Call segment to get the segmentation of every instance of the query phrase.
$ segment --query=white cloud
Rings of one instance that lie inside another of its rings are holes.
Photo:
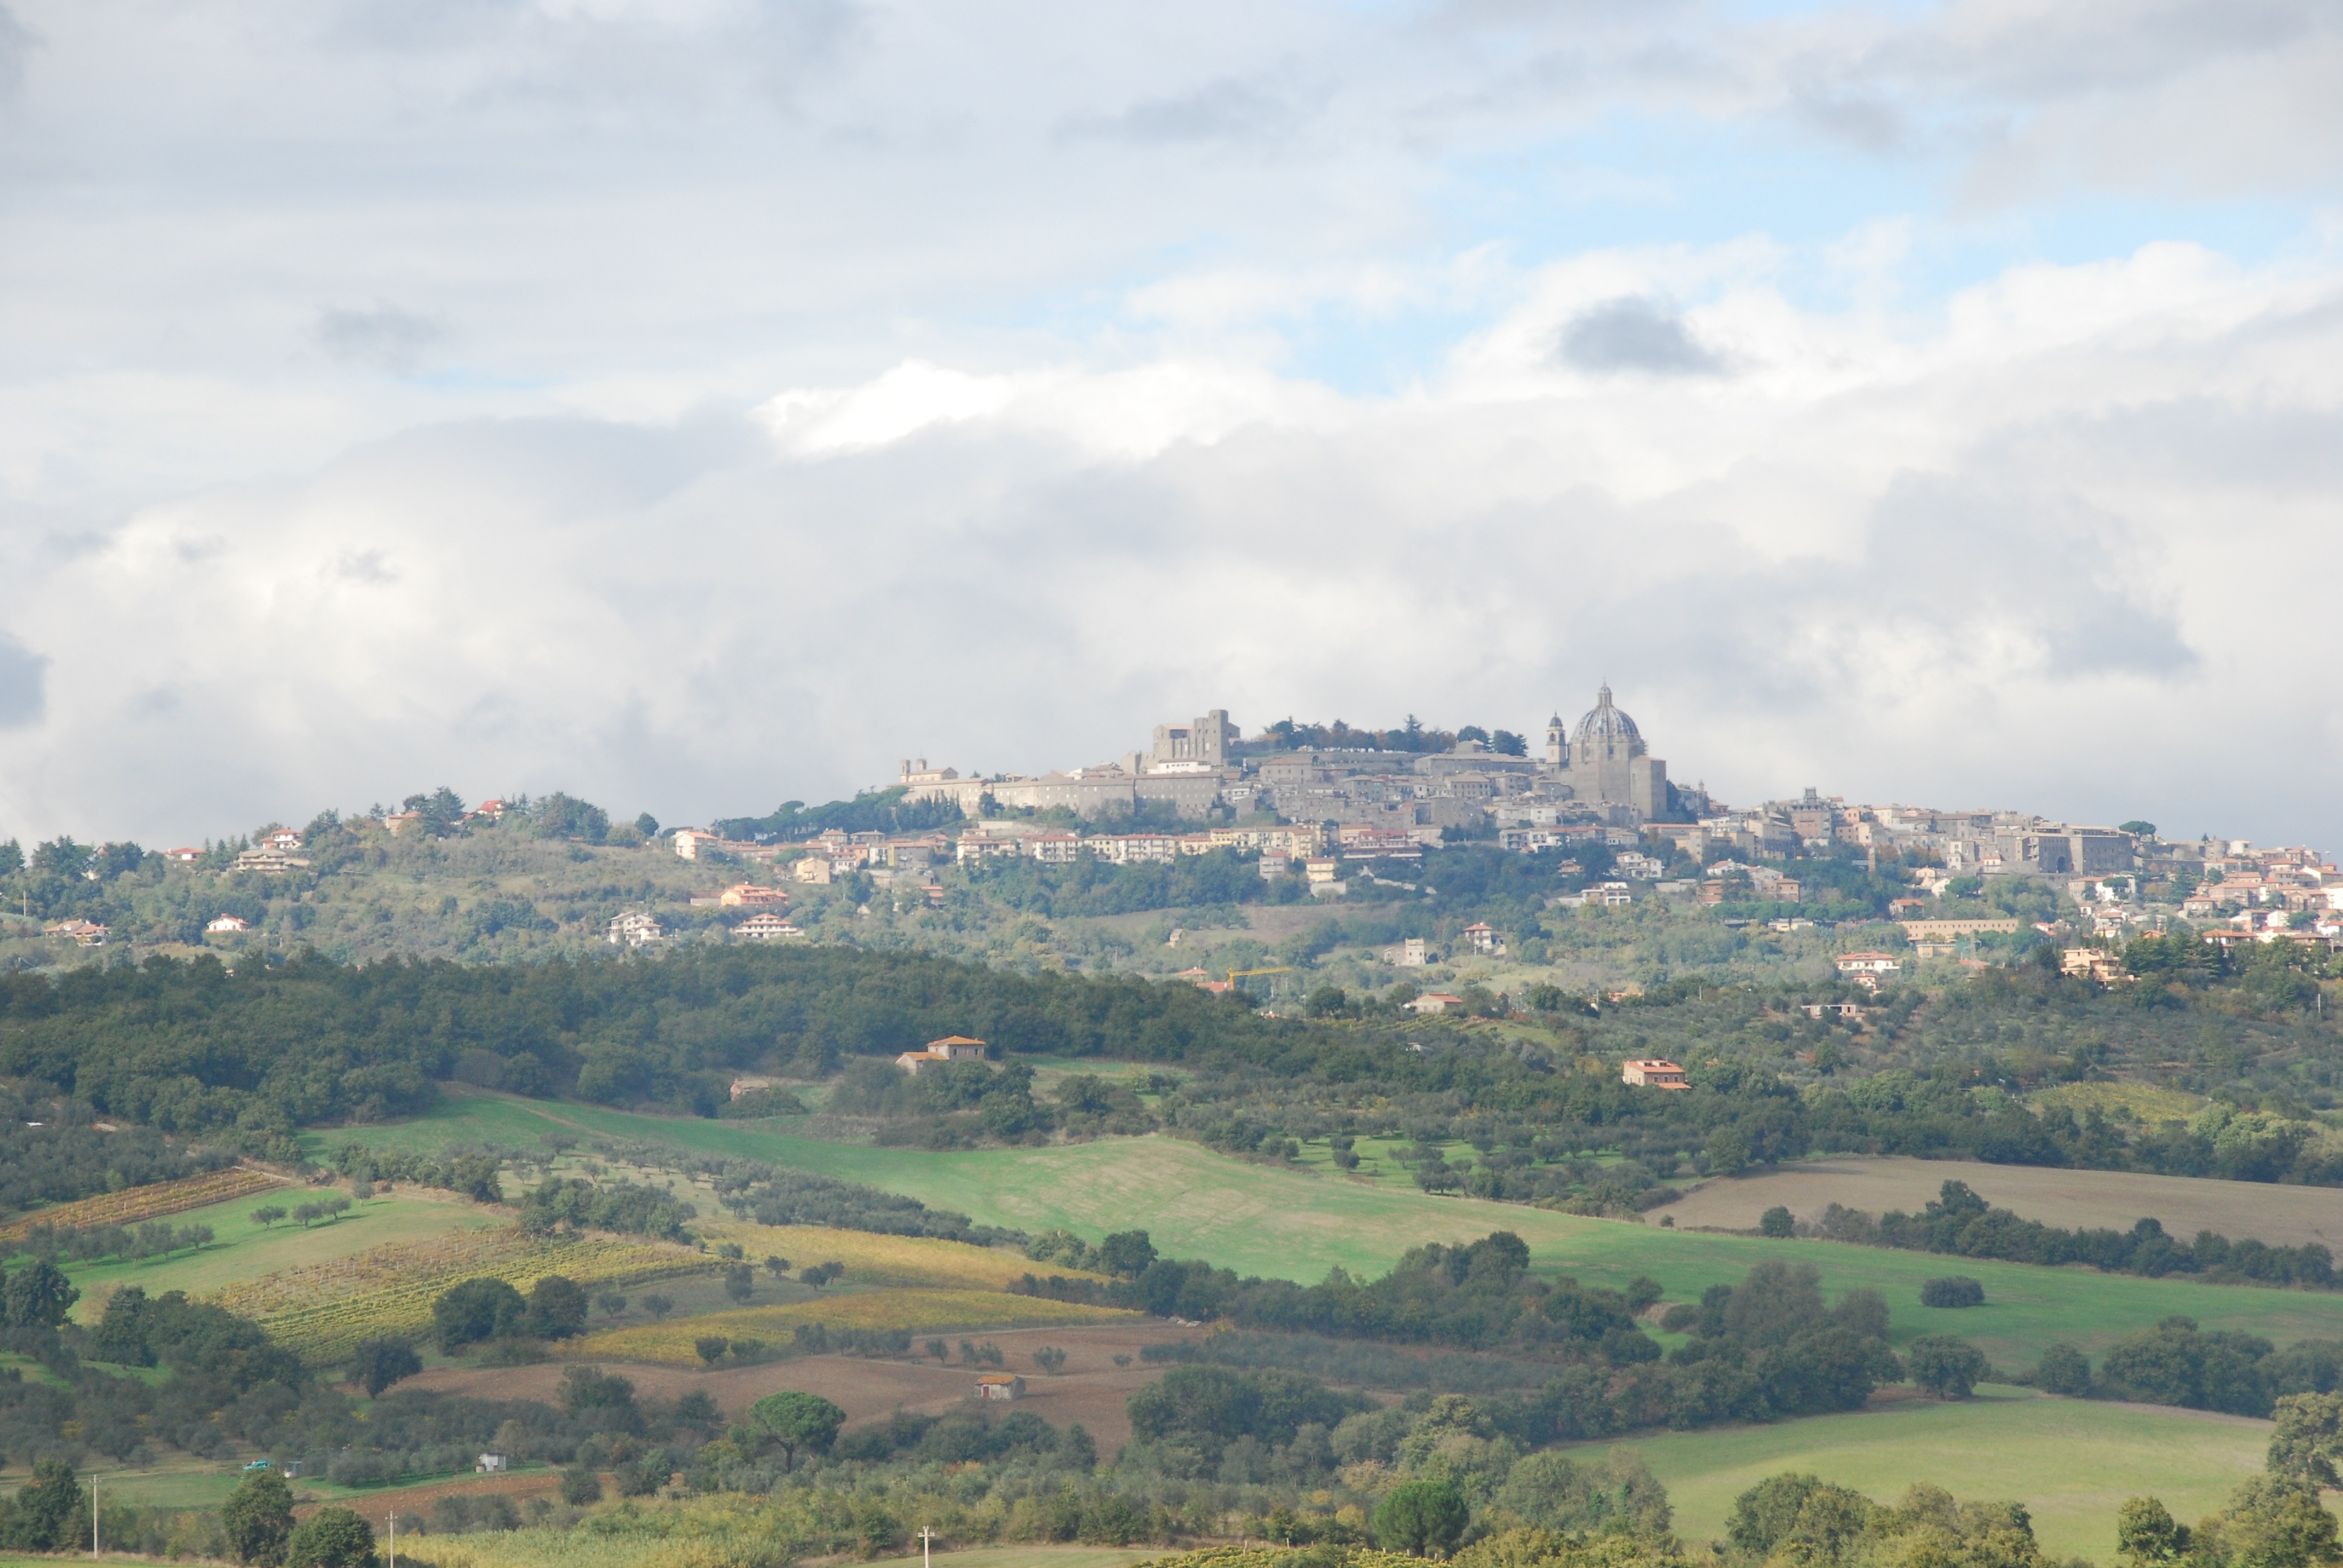
[[[1999,0],[1792,9],[1485,0],[1384,9],[1222,0],[1145,12],[1031,0],[987,9],[835,0],[5,1],[0,36],[0,831],[184,839],[448,782],[473,794],[560,787],[680,819],[853,788],[910,752],[990,769],[1094,759],[1195,709],[1533,725],[1609,677],[1681,772],[1739,797],[1805,784],[2335,839],[2326,794],[2343,736],[2282,613],[2337,571],[2338,341],[2337,13],[2311,0]],[[2259,749],[2250,779],[2185,760],[2208,714]]]
[[[1678,772],[1742,799],[1806,785],[2272,834],[2338,828],[2324,791],[2340,738],[2307,719],[2271,608],[2343,568],[2343,542],[2304,530],[2342,494],[2332,462],[2271,466],[2267,454],[2342,449],[2343,282],[2190,266],[2147,251],[2119,265],[2005,277],[1928,322],[1892,325],[1770,306],[1785,349],[1827,367],[1757,377],[1517,380],[1492,399],[1469,345],[1453,379],[1401,398],[1361,399],[1218,361],[984,376],[910,361],[856,384],[786,393],[754,412],[646,427],[583,420],[452,424],[362,449],[299,482],[237,487],[144,510],[95,549],[48,564],[9,622],[24,650],[48,658],[46,709],[14,733],[5,788],[15,827],[172,838],[452,782],[471,794],[561,787],[673,819],[756,809],[870,783],[907,753],[990,770],[1091,760],[1139,742],[1158,718],[1223,703],[1253,726],[1288,712],[1388,722],[1404,712],[1526,729],[1610,678]],[[2256,738],[2254,779],[2176,764],[2207,711]],[[1534,341],[1554,307],[1534,286],[1491,339]],[[2081,324],[2048,332],[2056,300],[2091,302]]]

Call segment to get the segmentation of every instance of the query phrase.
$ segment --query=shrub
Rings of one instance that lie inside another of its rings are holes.
[[[2091,1389],[2091,1373],[2088,1360],[2076,1347],[2061,1342],[2045,1351],[2038,1363],[2035,1378],[2036,1386],[2048,1392],[2075,1396],[2087,1394]]]
[[[1759,1233],[1766,1238],[1784,1239],[1795,1236],[1795,1221],[1790,1210],[1785,1206],[1776,1205],[1765,1211],[1759,1220]]]
[[[1933,1308],[1957,1309],[1983,1305],[1986,1299],[1984,1289],[1980,1282],[1964,1275],[1932,1279],[1925,1282],[1919,1294],[1922,1305]]]
[[[564,1504],[578,1507],[587,1506],[599,1501],[602,1495],[602,1486],[599,1477],[589,1465],[578,1464],[567,1469],[561,1473],[560,1494]]]
[[[694,1352],[703,1362],[711,1367],[723,1357],[731,1345],[728,1337],[719,1335],[703,1335],[694,1339]]]

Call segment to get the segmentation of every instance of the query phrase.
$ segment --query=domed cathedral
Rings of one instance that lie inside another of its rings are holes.
[[[1634,719],[1614,706],[1607,682],[1599,690],[1596,706],[1583,716],[1574,729],[1567,729],[1557,713],[1547,728],[1546,761],[1574,799],[1593,805],[1629,808],[1640,820],[1662,819],[1670,814],[1670,794],[1664,761],[1652,757]]]

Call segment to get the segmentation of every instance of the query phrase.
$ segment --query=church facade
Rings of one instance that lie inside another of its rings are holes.
[[[1607,683],[1599,689],[1596,706],[1581,718],[1574,729],[1566,727],[1557,712],[1545,731],[1547,769],[1569,789],[1573,799],[1591,805],[1630,808],[1642,820],[1664,819],[1669,813],[1669,793],[1665,761],[1652,756],[1634,719],[1614,705]]]

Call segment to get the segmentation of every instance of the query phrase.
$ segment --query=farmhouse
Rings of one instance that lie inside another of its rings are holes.
[[[925,1066],[957,1060],[983,1060],[987,1053],[986,1041],[955,1035],[931,1041],[920,1050],[900,1053],[896,1060],[896,1066],[914,1075]]]
[[[1027,1388],[1024,1380],[1017,1374],[996,1373],[980,1375],[976,1381],[976,1394],[978,1398],[990,1401],[1013,1401],[1023,1397]]]
[[[1672,1061],[1661,1059],[1626,1060],[1623,1062],[1622,1077],[1624,1083],[1670,1090],[1687,1090],[1691,1087],[1681,1066]]]

